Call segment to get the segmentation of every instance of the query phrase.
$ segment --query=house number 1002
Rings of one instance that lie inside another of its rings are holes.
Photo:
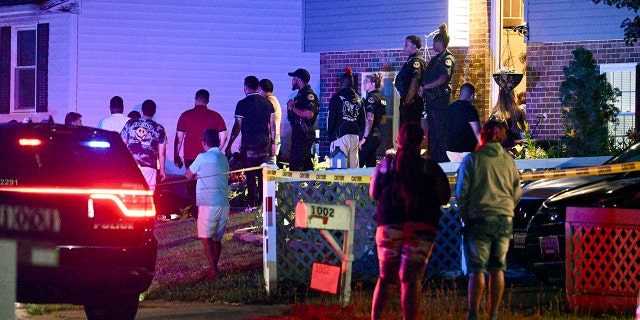
[[[315,215],[329,217],[334,217],[334,208],[328,208],[324,207],[316,206],[311,205],[312,213],[312,215]]]

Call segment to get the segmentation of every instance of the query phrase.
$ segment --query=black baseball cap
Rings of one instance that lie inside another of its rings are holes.
[[[310,75],[308,71],[304,69],[300,68],[293,72],[289,72],[288,75],[292,77],[296,77],[300,78],[303,82],[308,83],[310,79]]]

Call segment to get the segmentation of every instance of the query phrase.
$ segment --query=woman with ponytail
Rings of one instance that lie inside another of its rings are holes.
[[[374,73],[366,76],[363,82],[363,88],[368,93],[364,103],[366,115],[364,132],[359,143],[359,153],[360,167],[375,167],[376,163],[376,151],[381,143],[381,136],[380,125],[386,124],[386,101],[380,90],[382,83],[382,73]]]
[[[371,320],[380,319],[387,303],[391,298],[399,282],[400,286],[403,319],[419,319],[419,296],[421,292],[421,283],[427,263],[433,247],[441,214],[440,206],[449,202],[451,191],[446,174],[435,161],[420,157],[421,146],[424,139],[424,131],[418,123],[408,122],[400,128],[397,139],[398,149],[395,156],[390,155],[384,158],[374,170],[369,194],[378,202],[375,218],[377,223],[376,240],[380,271],[372,302]]]
[[[452,79],[455,66],[455,59],[452,53],[447,49],[450,38],[448,34],[446,23],[440,25],[438,32],[434,37],[432,46],[433,50],[436,54],[429,62],[426,68],[422,87],[428,126],[428,135],[429,139],[428,144],[429,154],[432,159],[438,162],[450,162],[446,153],[446,135],[445,128],[446,118],[445,113],[450,101],[452,90]]]

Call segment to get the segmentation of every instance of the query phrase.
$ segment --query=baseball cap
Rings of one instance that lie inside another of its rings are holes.
[[[288,75],[292,77],[296,77],[300,78],[303,82],[309,82],[310,78],[310,75],[308,71],[304,69],[300,68],[293,72],[289,72]]]

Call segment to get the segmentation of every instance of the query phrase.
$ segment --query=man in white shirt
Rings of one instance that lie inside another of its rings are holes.
[[[277,161],[277,156],[278,156],[281,144],[281,139],[280,135],[281,127],[281,120],[282,112],[280,104],[276,97],[273,94],[273,83],[268,79],[262,79],[259,83],[259,94],[264,97],[268,99],[272,104],[274,108],[274,119],[275,123],[274,128],[270,131],[274,132],[275,129],[274,141],[275,147],[275,154],[271,157],[270,162],[275,164]]]
[[[118,96],[114,96],[110,101],[110,109],[111,115],[102,119],[98,124],[98,128],[106,130],[113,131],[120,133],[127,122],[130,118],[123,114],[124,110],[124,106],[122,98]]]

